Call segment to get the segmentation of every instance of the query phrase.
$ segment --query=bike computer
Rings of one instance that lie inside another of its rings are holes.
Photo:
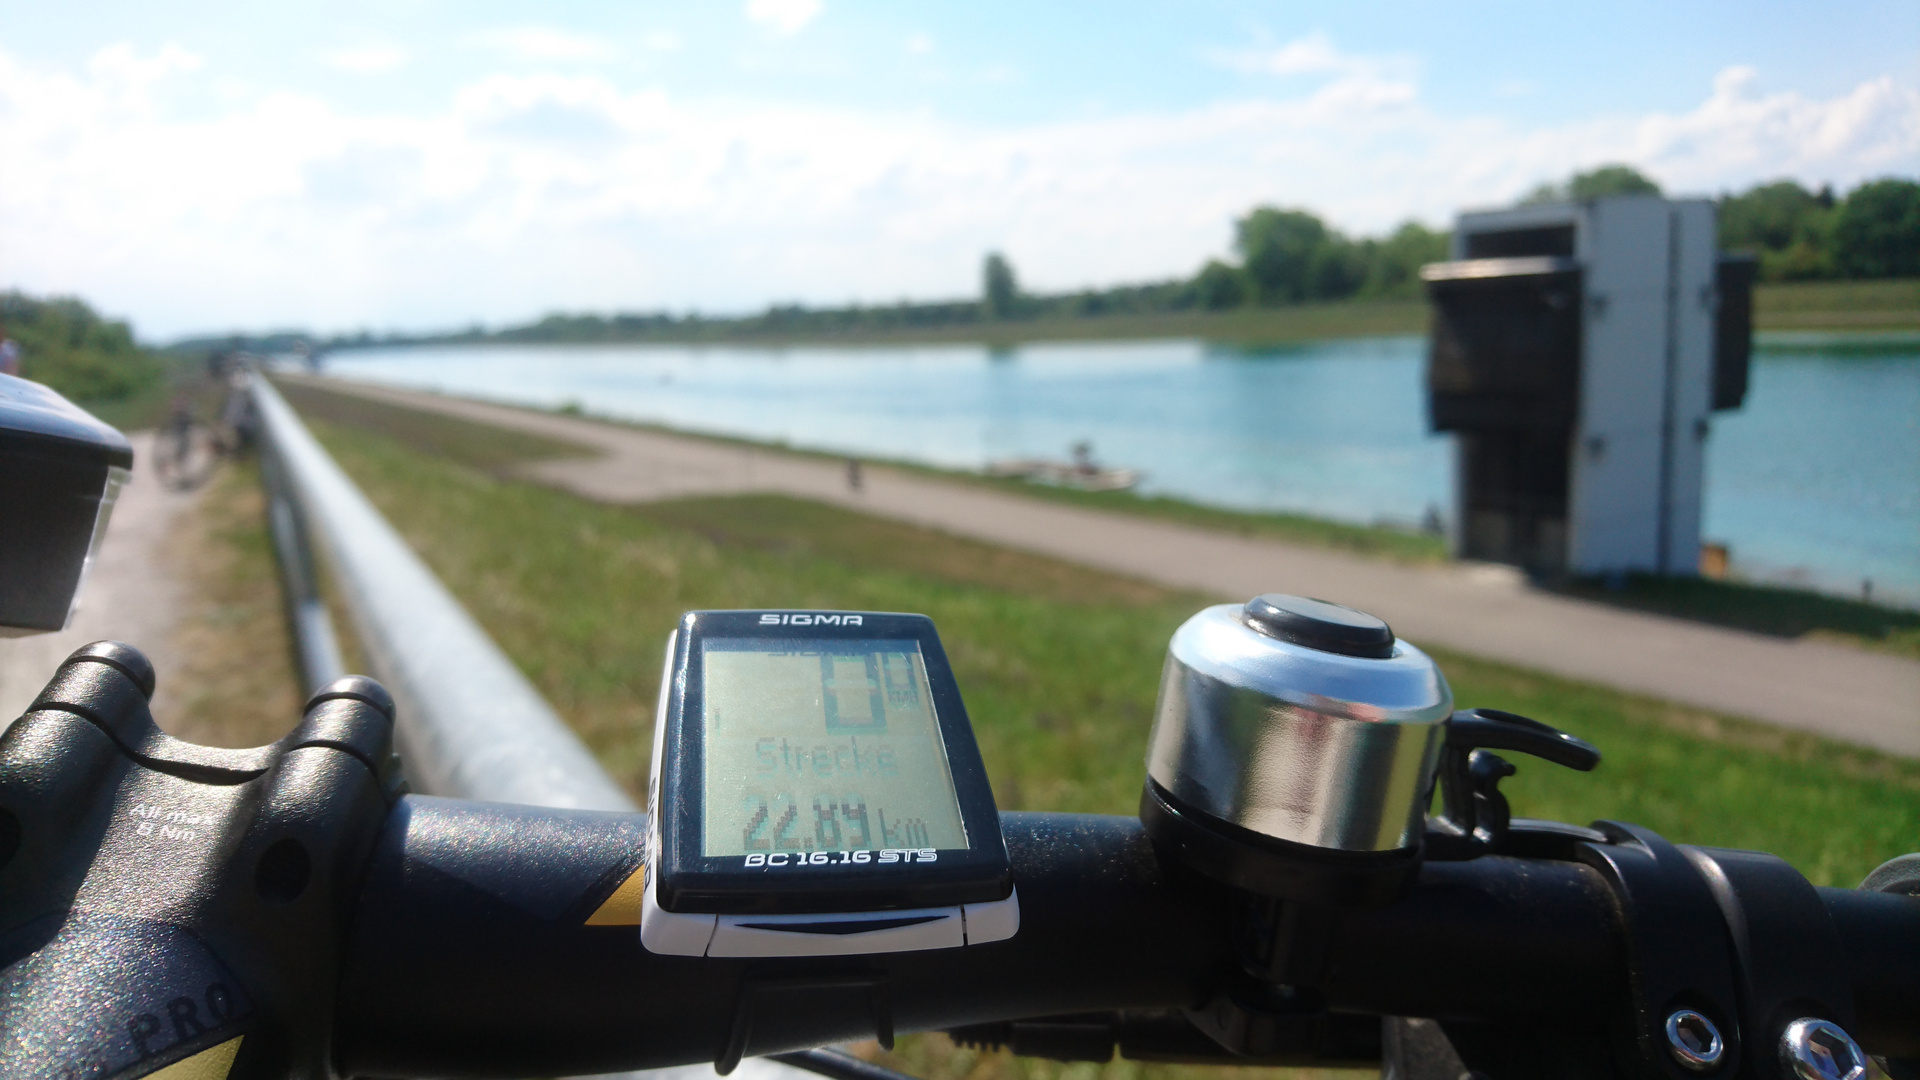
[[[670,642],[655,730],[642,941],[654,953],[718,956],[846,954],[953,947],[1009,938],[1018,928],[1018,906],[993,796],[955,681],[931,620],[924,616],[865,612],[697,611],[685,614]]]

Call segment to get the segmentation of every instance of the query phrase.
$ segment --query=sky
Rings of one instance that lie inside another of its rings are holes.
[[[1259,203],[1308,208],[1353,235],[1379,234],[1410,218],[1443,227],[1459,209],[1499,204],[1583,167],[1627,161],[1678,194],[1713,194],[1784,176],[1841,191],[1880,175],[1920,176],[1920,2],[1560,4],[1394,0],[1363,5],[1123,0],[1078,4],[721,0],[692,4],[408,0],[256,3],[0,0],[0,288],[82,296],[152,340],[239,329],[418,330],[520,323],[554,310],[749,312],[773,303],[879,303],[976,295],[983,254],[1003,250],[1028,288],[1049,291],[1183,276],[1230,251],[1233,219]]]

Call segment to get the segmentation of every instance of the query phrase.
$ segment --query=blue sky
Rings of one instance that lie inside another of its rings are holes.
[[[1676,191],[1709,193],[1783,175],[1844,188],[1875,175],[1920,175],[1920,3],[1683,5],[1114,3],[1095,5],[853,3],[848,0],[749,0],[695,5],[552,3],[387,3],[0,5],[0,286],[82,294],[154,337],[235,327],[412,328],[519,321],[553,309],[748,310],[773,302],[838,303],[971,294],[984,251],[1005,249],[1028,284],[1049,289],[1181,275],[1226,250],[1233,217],[1258,202],[1308,206],[1349,232],[1375,233],[1411,217],[1443,225],[1458,208],[1496,203],[1582,166],[1629,160]]]

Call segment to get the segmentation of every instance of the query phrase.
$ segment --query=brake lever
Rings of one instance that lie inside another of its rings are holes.
[[[1537,720],[1492,708],[1455,711],[1448,720],[1437,771],[1442,803],[1442,814],[1429,818],[1426,837],[1427,857],[1442,860],[1465,860],[1500,851],[1508,845],[1513,828],[1510,806],[1498,784],[1517,772],[1516,766],[1492,751],[1503,750],[1523,753],[1582,772],[1590,771],[1602,761],[1601,752],[1590,743]],[[1528,831],[1567,835],[1562,839],[1587,839],[1588,830],[1551,823],[1528,823]]]

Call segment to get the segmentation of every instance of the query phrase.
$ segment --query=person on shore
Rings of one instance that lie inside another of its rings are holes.
[[[7,335],[4,326],[0,324],[0,374],[19,377],[21,370],[21,351],[17,343]]]

